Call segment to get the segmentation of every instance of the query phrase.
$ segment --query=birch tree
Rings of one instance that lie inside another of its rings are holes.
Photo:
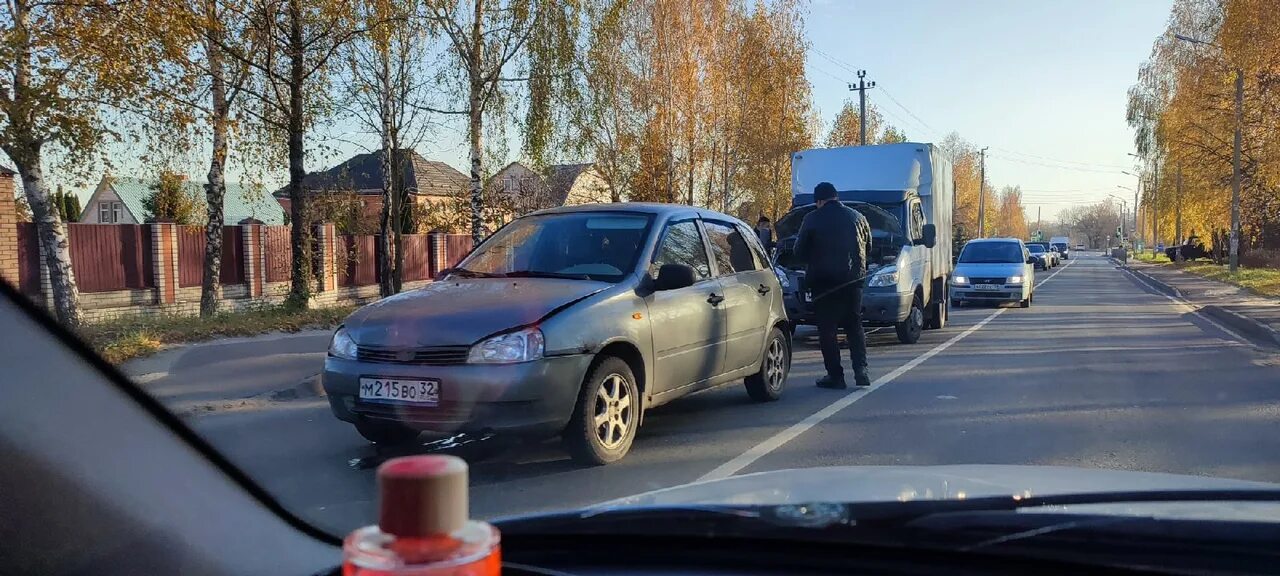
[[[65,326],[76,326],[82,321],[80,302],[70,255],[66,227],[51,203],[45,170],[51,154],[74,160],[83,159],[107,140],[122,137],[103,116],[103,108],[119,104],[132,97],[131,87],[142,72],[136,64],[147,62],[147,56],[138,52],[139,45],[126,34],[116,33],[113,24],[119,17],[121,2],[83,0],[75,3],[11,0],[0,6],[0,147],[17,169],[39,238],[41,258],[48,269],[56,318]]]

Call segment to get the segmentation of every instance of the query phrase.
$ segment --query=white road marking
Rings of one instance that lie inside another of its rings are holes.
[[[878,378],[867,388],[855,388],[846,395],[800,421],[770,437],[698,478],[695,482],[700,482],[723,479],[732,476],[761,458],[784,445],[811,428],[891,382],[930,358],[944,351],[957,342],[975,332],[1005,312],[1008,308],[999,308],[978,323],[884,375]],[[1035,284],[1036,289],[1074,263],[1074,260]]]
[[[1177,307],[1181,307],[1197,317],[1211,324],[1232,337],[1241,343],[1253,347],[1253,343],[1235,331],[1202,313],[1201,314],[1200,308],[1184,298],[1177,297],[1167,294],[1159,288],[1146,280],[1142,276],[1127,269],[1120,269],[1125,273],[1138,282],[1151,288],[1158,294],[1168,299]]]

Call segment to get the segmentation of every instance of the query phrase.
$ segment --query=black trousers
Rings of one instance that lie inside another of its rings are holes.
[[[858,281],[845,286],[827,289],[813,288],[813,294],[815,298],[814,308],[824,364],[829,377],[838,380],[844,380],[837,337],[837,329],[844,330],[854,371],[865,370],[867,365],[866,358],[866,338],[862,326],[862,282]]]

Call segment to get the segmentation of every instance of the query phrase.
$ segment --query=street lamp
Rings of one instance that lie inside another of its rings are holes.
[[[1238,252],[1240,232],[1240,213],[1241,163],[1243,100],[1243,72],[1241,66],[1234,66],[1235,97],[1233,150],[1232,159],[1232,189],[1229,270],[1234,274],[1238,269]],[[1175,38],[1195,44],[1199,44],[1216,48],[1222,52],[1226,51],[1219,45],[1199,39],[1179,34],[1174,34]]]

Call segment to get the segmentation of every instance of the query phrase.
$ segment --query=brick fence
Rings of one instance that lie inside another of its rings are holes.
[[[163,314],[198,315],[203,274],[204,228],[163,223],[141,224],[68,224],[69,245],[85,318],[90,321],[133,315]],[[290,248],[288,226],[245,225],[224,227],[220,310],[236,310],[283,302],[289,291]],[[382,272],[377,265],[377,236],[338,236],[332,223],[316,226],[315,277],[313,304],[320,306],[377,300]],[[18,288],[34,301],[52,306],[46,267],[38,254],[39,243],[32,223],[15,222],[13,173],[0,167],[0,278]],[[434,233],[404,236],[404,290],[424,286],[442,270],[457,263],[472,248],[469,236]]]

